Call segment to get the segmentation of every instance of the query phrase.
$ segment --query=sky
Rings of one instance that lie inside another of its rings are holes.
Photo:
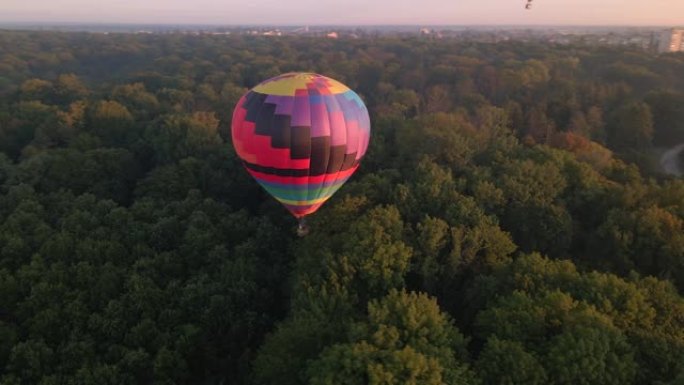
[[[67,22],[86,23],[205,24],[239,25],[254,24],[289,25],[506,25],[635,25],[648,26],[665,25],[669,26],[684,25],[684,0],[533,0],[533,7],[529,12],[524,9],[525,0],[163,0],[0,0],[0,22],[61,23]]]

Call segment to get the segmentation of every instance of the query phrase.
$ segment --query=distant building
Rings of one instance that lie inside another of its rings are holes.
[[[684,28],[674,28],[666,31],[662,33],[659,44],[658,51],[662,53],[665,52],[684,52]]]
[[[326,35],[328,38],[337,39],[338,37],[338,33],[336,32],[331,32]]]

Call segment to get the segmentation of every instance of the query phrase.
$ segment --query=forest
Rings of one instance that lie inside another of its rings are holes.
[[[0,31],[0,385],[188,384],[319,385],[493,385],[497,384],[684,385],[684,179],[661,172],[658,152],[684,142],[684,54],[655,55],[635,48],[510,42],[496,44],[392,36],[355,39],[167,34],[113,34]],[[372,123],[370,147],[357,173],[309,220],[311,234],[297,238],[295,219],[248,175],[232,148],[230,124],[235,103],[249,89],[267,78],[290,71],[311,71],[337,79],[358,92],[368,107]]]

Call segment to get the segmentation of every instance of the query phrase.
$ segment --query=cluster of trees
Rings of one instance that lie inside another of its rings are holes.
[[[4,32],[0,32],[0,384],[186,384],[209,383],[262,384],[684,384],[684,180],[659,175],[653,164],[653,148],[684,140],[684,55],[650,56],[637,50],[514,43],[502,45],[396,38],[346,40],[209,36]],[[230,145],[230,119],[235,102],[250,87],[270,76],[293,70],[319,72],[345,82],[365,97],[373,122],[371,148],[359,172],[309,221],[313,232],[301,240],[294,235],[295,221],[244,172]]]

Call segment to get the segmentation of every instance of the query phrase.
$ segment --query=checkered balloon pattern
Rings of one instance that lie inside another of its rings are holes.
[[[232,122],[232,138],[235,149],[247,170],[272,196],[279,201],[297,218],[313,213],[343,185],[356,170],[368,147],[370,135],[370,122],[367,109],[358,95],[340,82],[321,75],[310,73],[288,73],[262,82],[244,95],[235,106]]]

